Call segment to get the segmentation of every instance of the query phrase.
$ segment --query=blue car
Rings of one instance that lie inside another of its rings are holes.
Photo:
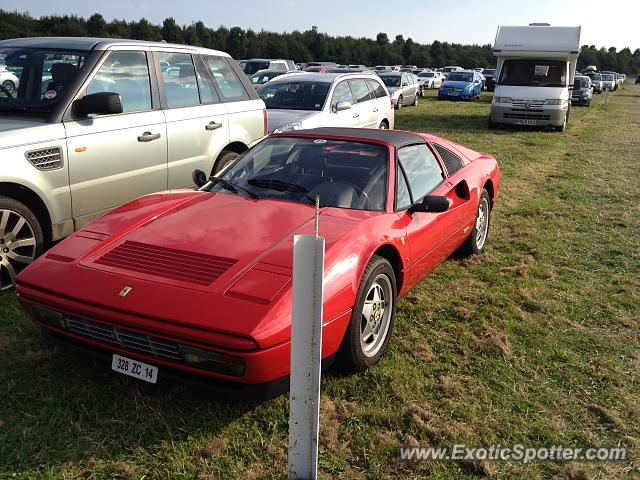
[[[480,97],[482,89],[482,82],[480,77],[476,71],[456,71],[450,73],[439,89],[438,94],[438,99],[459,99],[472,100]]]

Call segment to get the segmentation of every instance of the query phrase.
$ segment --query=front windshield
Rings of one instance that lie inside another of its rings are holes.
[[[51,112],[57,102],[67,91],[71,84],[84,66],[88,53],[46,49],[10,47],[12,48],[0,48],[0,110],[13,110],[29,112]]]
[[[494,75],[496,70],[494,69],[485,69],[482,73],[486,76],[484,77]]]
[[[567,67],[566,63],[557,61],[535,60],[506,60],[501,71],[499,85],[520,86],[553,87],[562,87],[566,86],[566,77]]]
[[[380,77],[384,83],[387,87],[399,87],[401,82],[401,77],[398,75],[388,75],[386,76],[382,76]]]
[[[312,205],[318,195],[321,206],[373,211],[383,211],[385,207],[388,170],[388,151],[384,146],[355,142],[307,138],[271,137],[249,150],[219,175],[226,185],[214,180],[205,185],[202,190],[228,193],[230,185],[237,187],[237,192],[248,191],[262,198],[295,201]]]
[[[473,74],[469,73],[465,73],[451,72],[447,78],[447,81],[451,81],[472,82],[473,80]]]
[[[434,76],[433,72],[423,72],[418,74],[419,77],[432,77]]]
[[[609,74],[602,74],[601,76],[603,81],[612,81],[613,79],[613,75]]]
[[[329,91],[330,83],[326,82],[300,81],[292,80],[268,84],[259,90],[259,96],[265,102],[267,109],[282,109],[303,110],[320,111],[324,104]]]

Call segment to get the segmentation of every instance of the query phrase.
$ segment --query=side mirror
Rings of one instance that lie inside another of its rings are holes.
[[[74,112],[81,116],[85,117],[91,114],[97,114],[101,115],[116,114],[122,113],[123,109],[120,94],[113,92],[99,92],[87,95],[80,99],[76,100],[73,104],[73,108]]]
[[[202,170],[197,169],[193,171],[192,175],[192,179],[195,185],[199,188],[200,188],[207,183],[208,179],[206,175]]]
[[[444,196],[430,195],[426,195],[423,199],[415,203],[408,208],[408,213],[412,214],[416,212],[427,212],[436,213],[443,212],[447,211],[450,205],[448,198]]]
[[[337,112],[346,110],[351,109],[352,105],[351,102],[345,101],[340,101],[335,104],[334,108],[334,112]]]

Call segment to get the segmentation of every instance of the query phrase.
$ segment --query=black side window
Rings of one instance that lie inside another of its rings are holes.
[[[440,156],[444,164],[449,175],[452,175],[456,172],[464,167],[464,163],[460,157],[448,149],[438,144],[432,144]]]
[[[398,151],[398,160],[404,170],[410,189],[413,200],[416,201],[433,191],[444,179],[444,175],[437,160],[429,148],[424,144],[402,147]]]
[[[411,204],[411,199],[406,179],[403,171],[399,166],[396,170],[396,179],[395,200],[396,210],[404,210],[408,208]]]

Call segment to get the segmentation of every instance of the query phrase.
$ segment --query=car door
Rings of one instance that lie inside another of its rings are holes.
[[[172,68],[160,73],[160,92],[166,119],[168,167],[168,188],[181,188],[193,185],[192,172],[197,168],[208,174],[212,173],[213,164],[222,150],[229,142],[228,114],[225,104],[221,103],[198,56],[187,52],[160,52],[154,53],[158,62],[167,62],[171,65],[177,65],[178,75],[171,75]]]
[[[376,124],[379,126],[383,119],[387,119],[389,124],[387,128],[394,129],[394,108],[391,99],[382,83],[376,79],[367,79],[366,81],[372,94],[374,95],[377,109],[377,117]]]
[[[441,165],[432,151],[426,144],[418,144],[399,148],[397,152],[396,199],[396,208],[406,229],[411,259],[410,281],[415,283],[450,255],[452,248],[447,242],[460,226],[460,217],[458,209],[450,209],[442,213],[422,212],[407,213],[408,207],[442,186],[446,188],[446,177]]]
[[[403,74],[401,80],[401,84],[403,89],[403,93],[404,105],[413,103],[414,99],[417,94],[417,89],[411,82],[411,77],[407,74]]]
[[[117,92],[120,96],[124,112],[118,114],[78,117],[71,111],[66,113],[64,123],[68,141],[68,159],[69,179],[75,228],[79,228],[104,212],[139,196],[167,188],[167,140],[164,114],[160,109],[150,53],[140,50],[118,50],[108,52],[97,70],[87,81],[78,97],[99,92]]]
[[[349,83],[357,104],[353,107],[358,116],[356,117],[358,126],[364,128],[378,128],[378,107],[374,95],[369,89],[366,83],[365,79],[350,79]]]
[[[327,126],[358,127],[360,126],[359,112],[353,107],[356,103],[354,96],[347,80],[343,80],[336,84],[331,97],[329,123]],[[336,107],[339,102],[348,102],[351,104],[351,108],[341,111],[337,111]]]

